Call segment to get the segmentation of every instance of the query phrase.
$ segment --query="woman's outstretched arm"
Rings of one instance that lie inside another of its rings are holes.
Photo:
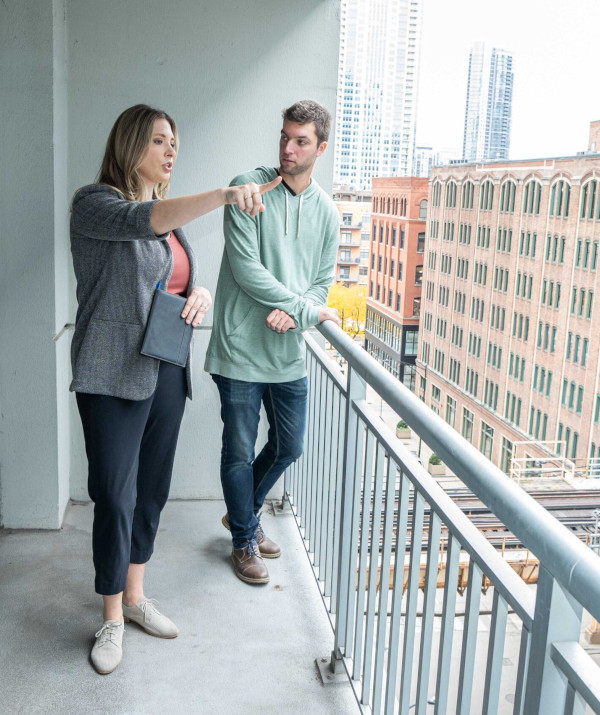
[[[263,210],[262,194],[271,190],[282,181],[279,176],[270,182],[260,185],[253,183],[217,189],[203,193],[158,201],[153,205],[151,213],[151,227],[156,235],[162,235],[176,228],[180,227],[205,214],[226,204],[235,204],[241,210],[253,217]]]

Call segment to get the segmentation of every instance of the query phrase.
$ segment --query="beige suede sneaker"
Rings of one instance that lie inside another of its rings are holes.
[[[133,622],[138,624],[149,634],[157,637],[169,639],[179,636],[179,630],[171,620],[159,612],[157,608],[158,602],[154,599],[149,599],[144,597],[133,606],[129,607],[124,604],[122,605],[125,622]]]
[[[108,674],[114,671],[118,666],[122,659],[122,641],[124,630],[124,623],[121,621],[106,620],[100,630],[95,634],[96,640],[90,654],[90,659],[95,670],[100,674]]]

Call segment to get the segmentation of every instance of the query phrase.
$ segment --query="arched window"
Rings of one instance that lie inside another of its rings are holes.
[[[438,180],[433,184],[432,191],[432,204],[435,208],[440,206],[441,192],[441,184]]]
[[[472,209],[474,201],[474,184],[470,179],[463,184],[462,188],[461,207],[464,209]]]
[[[600,202],[598,198],[599,180],[593,179],[583,185],[581,190],[580,219],[593,220],[598,220],[600,217]]]
[[[565,179],[561,179],[552,185],[550,196],[550,205],[549,210],[550,216],[554,216],[564,218],[568,217],[570,194],[570,185]]]
[[[486,179],[482,184],[480,188],[480,199],[479,206],[480,210],[491,210],[493,206],[493,199],[494,187],[492,181]]]
[[[540,210],[541,192],[542,189],[541,184],[538,180],[533,179],[526,184],[524,188],[523,201],[523,213],[533,215],[539,215]]]
[[[457,186],[455,181],[451,180],[446,184],[445,201],[445,206],[449,208],[455,208],[456,204]]]
[[[517,186],[515,182],[511,180],[507,180],[501,185],[500,204],[500,212],[510,213],[514,212],[515,199]]]
[[[425,198],[420,202],[419,211],[419,218],[422,219],[426,219],[427,215],[427,210],[428,202]]]

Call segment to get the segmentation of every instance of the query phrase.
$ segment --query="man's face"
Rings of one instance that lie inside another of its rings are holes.
[[[327,143],[323,141],[319,146],[314,122],[302,124],[285,120],[281,132],[279,152],[280,165],[282,173],[295,176],[306,172],[310,172],[316,160],[325,150]]]

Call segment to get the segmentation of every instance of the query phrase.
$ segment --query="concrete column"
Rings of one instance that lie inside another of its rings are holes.
[[[64,362],[67,338],[54,339],[66,321],[68,288],[65,279],[66,228],[66,36],[63,0],[50,3],[40,0],[7,0],[0,5],[0,73],[2,77],[2,99],[0,107],[1,164],[3,168],[3,187],[0,197],[1,232],[0,295],[0,522],[6,527],[35,528],[59,528],[68,497],[68,396],[64,391],[68,367]]]

